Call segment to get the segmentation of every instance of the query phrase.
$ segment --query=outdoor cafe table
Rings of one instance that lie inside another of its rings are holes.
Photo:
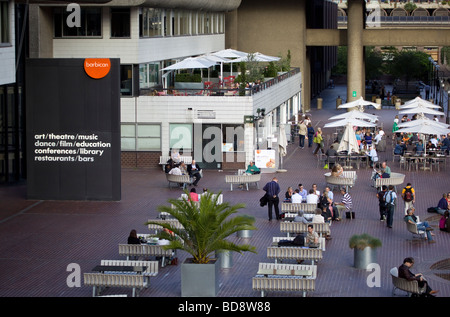
[[[147,268],[146,266],[127,266],[101,265],[97,265],[91,270],[93,271],[102,272],[102,273],[110,271],[113,272],[113,271],[120,272],[135,272],[140,273],[144,272]]]
[[[352,163],[356,163],[356,168],[359,169],[362,162],[366,162],[367,167],[368,165],[368,161],[370,158],[365,154],[356,154],[346,155],[338,154],[336,157],[336,163],[340,164],[342,165],[344,169],[348,169],[352,168]]]
[[[442,159],[445,165],[446,163],[446,155],[439,154],[433,153],[429,153],[431,154],[420,154],[422,155],[414,154],[405,154],[405,156],[404,156],[407,161],[409,165],[409,170],[412,165],[416,165],[416,169],[429,170],[431,169],[431,164],[433,160]]]

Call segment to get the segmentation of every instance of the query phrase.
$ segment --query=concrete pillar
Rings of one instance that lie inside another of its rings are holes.
[[[348,8],[347,37],[348,53],[347,60],[348,58],[347,79],[347,102],[353,101],[364,95],[365,86],[364,65],[364,47],[362,43],[363,36],[365,3],[364,0],[350,0],[347,2]],[[354,94],[356,91],[356,97]]]

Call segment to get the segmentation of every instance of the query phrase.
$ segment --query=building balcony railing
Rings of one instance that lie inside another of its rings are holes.
[[[389,25],[399,25],[403,24],[412,25],[414,24],[419,25],[429,24],[434,25],[446,25],[450,24],[450,16],[377,16],[374,20],[373,17],[366,19],[366,23],[372,23],[370,24],[379,23],[386,26]],[[342,26],[347,24],[347,16],[338,16],[338,25]]]
[[[248,83],[245,88],[235,84],[236,83],[230,83],[226,84],[222,83],[203,82],[202,88],[194,88],[189,89],[185,88],[181,89],[170,88],[164,89],[161,88],[157,89],[153,88],[140,90],[140,95],[143,96],[251,96],[263,91],[301,72],[299,68],[292,68],[292,69],[266,81],[258,83]]]

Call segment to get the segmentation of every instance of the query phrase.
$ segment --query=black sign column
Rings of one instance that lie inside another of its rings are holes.
[[[60,200],[112,200],[116,201],[121,199],[120,136],[120,59],[29,59],[26,64],[26,112],[27,156],[27,199]]]

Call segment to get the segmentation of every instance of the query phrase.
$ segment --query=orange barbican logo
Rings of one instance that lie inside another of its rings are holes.
[[[91,78],[98,79],[105,77],[109,72],[111,67],[111,63],[109,58],[86,58],[84,62],[84,67],[85,71]]]

